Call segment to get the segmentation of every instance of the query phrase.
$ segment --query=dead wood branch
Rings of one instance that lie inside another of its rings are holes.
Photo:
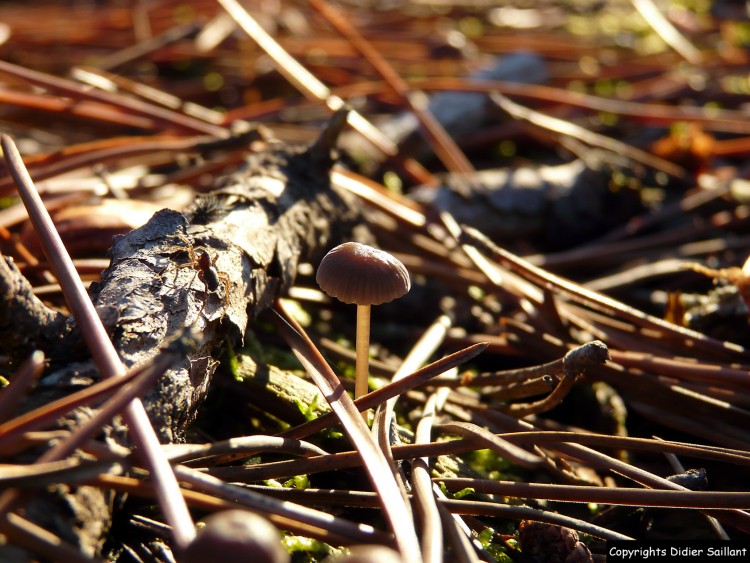
[[[114,312],[116,318],[111,335],[117,350],[127,367],[142,364],[157,355],[163,342],[193,325],[203,336],[198,347],[169,370],[143,400],[162,442],[181,441],[207,391],[217,363],[216,358],[227,343],[241,344],[247,325],[293,282],[298,264],[321,254],[350,228],[359,215],[354,204],[331,187],[328,174],[334,161],[333,148],[346,116],[338,113],[313,147],[293,147],[270,142],[262,150],[249,154],[244,169],[223,181],[220,188],[196,203],[196,208],[187,216],[172,210],[161,210],[144,226],[114,240],[110,266],[102,275],[102,281],[94,290],[97,308]],[[53,532],[82,546],[97,544],[110,516],[109,501],[102,497],[90,511],[92,520],[81,525],[80,514],[46,520]],[[44,378],[43,388],[72,382],[72,374],[95,377],[95,366],[91,362],[55,369]],[[80,490],[87,498],[78,500],[76,488],[62,493],[68,505],[91,504],[90,491]],[[58,316],[42,308],[37,323],[43,328]],[[8,309],[21,306],[13,301],[28,298],[28,292],[18,292],[3,305]],[[9,269],[2,282],[12,287],[18,283],[18,274]],[[28,348],[48,346],[48,341],[29,339]],[[34,513],[61,513],[50,506]],[[198,260],[202,252],[210,258],[208,262]]]

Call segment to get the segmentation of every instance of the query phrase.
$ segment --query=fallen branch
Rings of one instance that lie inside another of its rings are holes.
[[[190,215],[166,209],[156,213],[146,225],[114,240],[110,267],[102,273],[102,282],[94,288],[96,308],[112,317],[110,337],[126,368],[147,362],[159,354],[162,343],[192,326],[202,335],[198,346],[169,369],[142,399],[161,442],[181,442],[207,392],[220,352],[228,344],[240,344],[248,324],[293,282],[299,262],[321,254],[348,230],[359,215],[353,204],[330,187],[329,176],[335,142],[345,122],[346,112],[338,112],[313,147],[293,147],[270,142],[258,152],[249,154],[244,169],[223,181],[221,187],[197,202]],[[111,517],[108,495],[85,499],[76,497],[83,490],[71,489],[61,493],[61,499],[38,496],[29,517],[40,519],[45,527],[66,540],[79,545],[97,546]],[[46,401],[50,395],[63,394],[69,383],[98,379],[98,371],[91,360],[54,368],[41,379]],[[26,292],[20,292],[0,306],[0,319],[16,306],[15,299],[27,299]],[[30,309],[44,313],[39,325],[47,326],[57,316],[36,305]],[[48,338],[27,341],[28,348],[48,348]],[[18,283],[18,276],[11,270],[2,282],[12,287]],[[65,424],[76,426],[84,422],[79,415]],[[199,260],[204,252],[209,261]]]

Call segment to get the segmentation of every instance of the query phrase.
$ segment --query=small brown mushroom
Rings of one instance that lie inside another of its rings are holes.
[[[370,306],[385,303],[402,296],[410,290],[410,280],[408,272],[401,262],[386,252],[360,243],[348,242],[334,248],[322,259],[316,275],[317,282],[323,291],[345,303],[357,305],[355,399],[367,393],[368,386],[369,356]]]
[[[272,523],[259,515],[239,509],[232,509],[216,513],[206,518],[204,527],[198,530],[196,537],[186,548],[180,559],[181,563],[203,563],[207,561],[218,560],[229,563],[243,563],[250,561],[257,563],[289,563],[290,557],[281,544],[281,535]]]

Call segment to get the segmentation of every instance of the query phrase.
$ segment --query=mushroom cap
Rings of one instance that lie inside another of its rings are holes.
[[[379,305],[400,297],[410,290],[410,280],[408,272],[401,262],[386,252],[360,243],[348,242],[333,248],[322,260],[317,271],[316,280],[323,291],[345,303],[361,305]]]
[[[289,555],[282,546],[280,534],[273,524],[259,515],[239,509],[231,509],[213,514],[205,519],[205,526],[199,530],[196,536],[187,547],[179,560],[184,563],[201,563],[214,560],[231,563],[243,563],[250,561],[257,563],[288,563],[290,559]]]

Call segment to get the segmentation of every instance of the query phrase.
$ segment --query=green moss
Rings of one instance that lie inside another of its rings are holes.
[[[241,381],[242,379],[238,372],[239,364],[237,356],[231,343],[228,343],[226,353],[226,365],[229,370],[232,377],[234,379],[237,381]]]
[[[500,538],[498,538],[496,531],[492,528],[487,527],[478,534],[477,539],[484,549],[499,563],[513,563],[514,560],[508,555],[505,545]]]
[[[19,198],[15,196],[10,196],[8,197],[0,197],[0,209],[4,209],[10,207],[15,204],[19,202]]]
[[[300,413],[304,416],[306,421],[310,421],[316,419],[319,415],[319,400],[317,395],[313,397],[311,402],[307,403],[297,398],[294,398],[294,402],[297,407],[300,411]]]
[[[282,544],[285,548],[292,556],[293,562],[298,563],[317,562],[339,551],[322,542],[311,538],[300,536],[289,535],[282,538]]]
[[[498,454],[488,449],[481,449],[466,454],[464,459],[474,471],[487,478],[496,480],[501,479],[508,479],[510,474],[512,473],[513,465],[508,462]]]
[[[292,488],[302,490],[309,488],[310,484],[309,479],[307,475],[297,475],[288,480],[284,482],[284,487],[288,488]]]
[[[454,493],[452,494],[453,498],[459,500],[472,495],[476,492],[474,488],[468,487]]]
[[[252,358],[254,363],[259,363],[276,367],[282,370],[296,372],[302,372],[301,366],[299,361],[289,349],[281,349],[274,346],[265,346],[260,343],[253,330],[248,330],[245,336],[244,348],[239,352],[240,356]]]

